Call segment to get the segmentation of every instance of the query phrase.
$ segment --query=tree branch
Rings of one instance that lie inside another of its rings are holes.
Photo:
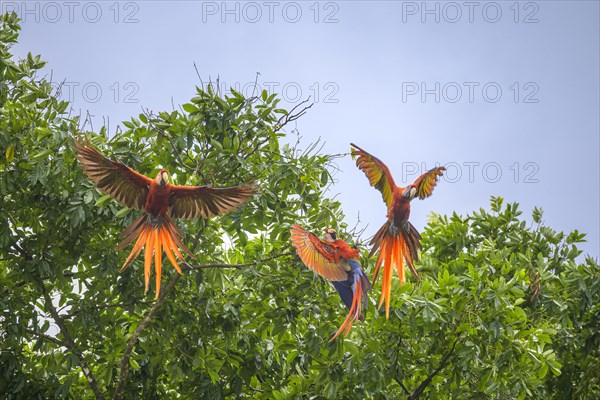
[[[58,326],[60,331],[64,338],[64,340],[59,342],[68,349],[78,358],[81,369],[97,399],[105,400],[105,397],[98,384],[93,373],[84,357],[82,353],[77,350],[75,343],[67,327],[63,318],[62,318],[53,304],[50,296],[42,280],[34,279],[41,290],[46,304],[53,319]]]
[[[51,341],[68,349],[78,358],[81,369],[97,399],[104,400],[105,397],[96,380],[94,375],[82,353],[76,349],[76,345],[66,325],[64,320],[59,313],[54,305],[46,287],[40,277],[32,276],[31,279],[40,289],[44,298],[46,306],[64,338],[64,341],[47,335],[33,331],[29,332],[35,335]],[[34,259],[27,250],[16,243],[11,246],[16,249],[22,257],[29,261]]]
[[[121,393],[125,383],[128,373],[130,356],[142,332],[150,323],[153,317],[164,303],[167,296],[181,277],[178,273],[161,291],[159,298],[135,330],[128,342],[122,357],[120,365],[120,375],[118,383],[113,396],[113,400],[117,400],[121,398]]]
[[[400,386],[406,395],[410,395],[410,392],[408,390],[402,382],[402,380],[396,375],[395,374],[394,379]]]
[[[192,265],[185,263],[188,268],[192,270],[205,269],[213,268],[224,269],[240,269],[256,265],[274,259],[290,255],[293,255],[293,252],[286,252],[284,253],[280,253],[273,256],[269,257],[256,261],[248,263],[242,264],[230,264],[220,263],[208,264]]]
[[[286,114],[279,118],[278,122],[275,125],[273,129],[274,132],[277,132],[282,129],[285,125],[298,119],[306,113],[308,109],[309,109],[315,104],[313,103],[304,107],[294,114],[295,111],[301,106],[305,104],[310,101],[310,95],[307,99],[302,101],[295,106]]]
[[[455,340],[451,348],[444,356],[440,362],[439,366],[431,373],[429,375],[413,392],[408,398],[408,400],[414,400],[418,398],[425,390],[432,380],[446,365],[453,354],[456,347],[461,337],[460,333],[459,336]]]
[[[119,400],[127,378],[129,366],[129,360],[132,352],[143,331],[150,323],[153,317],[164,303],[167,296],[171,292],[182,275],[177,274],[161,291],[159,298],[135,330],[128,342],[122,357],[120,365],[120,375],[118,383],[113,396],[113,400]],[[210,268],[234,268],[239,269],[255,265],[267,261],[292,254],[291,252],[277,254],[267,258],[244,264],[207,264],[194,266],[184,263],[188,268],[192,270]],[[192,251],[193,252],[196,246],[193,246]]]
[[[25,329],[25,332],[30,334],[44,339],[52,342],[60,346],[64,347],[68,347],[65,342],[62,341],[54,337],[47,335],[43,333],[39,332],[29,329]]]

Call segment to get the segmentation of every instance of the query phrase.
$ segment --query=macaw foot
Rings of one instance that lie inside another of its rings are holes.
[[[402,221],[401,226],[403,231],[407,233],[410,233],[410,223],[407,221]]]
[[[161,216],[155,216],[151,214],[148,214],[147,217],[148,224],[149,224],[154,228],[160,227],[162,225],[163,221],[163,217]]]
[[[390,236],[395,237],[399,232],[398,226],[397,228],[392,220],[389,224],[388,229]]]
[[[397,236],[401,231],[406,233],[410,233],[411,227],[410,223],[407,221],[401,221],[398,227],[393,221],[391,221],[388,228],[390,236]]]

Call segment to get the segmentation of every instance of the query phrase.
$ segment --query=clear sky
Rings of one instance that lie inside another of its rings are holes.
[[[194,61],[204,82],[219,77],[223,87],[233,86],[249,93],[259,71],[259,86],[281,94],[288,108],[311,95],[315,105],[296,125],[306,144],[320,138],[326,141],[325,152],[346,153],[352,141],[387,162],[398,184],[414,180],[418,173],[439,163],[449,168],[430,199],[414,202],[411,220],[422,231],[429,213],[466,213],[488,205],[493,194],[518,203],[528,216],[535,205],[544,208],[544,222],[558,230],[588,232],[588,242],[581,247],[596,258],[599,254],[600,226],[599,25],[599,1],[459,1],[455,2],[389,1],[259,1],[255,2],[189,1],[0,1],[2,11],[15,10],[25,20],[16,54],[39,53],[49,62],[47,72],[55,82],[67,81],[62,97],[73,101],[75,111],[94,115],[95,130],[107,116],[113,133],[118,122],[140,113],[142,107],[156,111],[169,110],[189,100],[200,83],[193,66]],[[355,225],[359,212],[362,226],[368,224],[367,234],[372,234],[384,222],[386,210],[380,196],[348,157],[337,162],[341,170],[331,194],[338,194],[350,225]]]

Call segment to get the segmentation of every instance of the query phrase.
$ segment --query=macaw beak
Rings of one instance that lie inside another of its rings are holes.
[[[328,228],[325,232],[325,236],[328,240],[335,241],[336,239],[336,233],[334,229]]]
[[[160,175],[160,185],[166,185],[168,182],[168,173],[166,171],[162,171]]]
[[[411,200],[416,196],[417,192],[417,191],[416,187],[412,186],[411,185],[410,189],[405,190],[404,193],[404,197],[405,197]]]

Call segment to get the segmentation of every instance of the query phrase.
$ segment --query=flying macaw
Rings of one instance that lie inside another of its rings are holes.
[[[371,185],[380,191],[388,208],[387,220],[374,236],[370,243],[372,247],[370,256],[380,249],[374,272],[372,283],[375,284],[381,266],[384,266],[381,298],[380,296],[379,308],[385,300],[386,306],[386,318],[389,317],[389,310],[391,290],[392,270],[395,265],[401,284],[405,279],[403,260],[405,260],[415,278],[420,279],[413,263],[418,260],[418,252],[421,248],[421,236],[414,226],[408,221],[410,213],[410,202],[416,197],[423,199],[430,196],[439,178],[446,168],[442,166],[429,170],[417,178],[414,183],[403,188],[395,185],[393,178],[387,166],[381,161],[351,142],[353,147],[352,156],[357,157],[356,162],[357,167],[365,173]]]
[[[178,273],[183,274],[174,255],[184,261],[180,249],[193,258],[192,252],[181,242],[181,232],[170,218],[190,219],[205,218],[226,213],[246,202],[255,192],[254,186],[239,186],[223,188],[213,188],[209,186],[178,186],[170,184],[168,171],[161,169],[153,180],[128,167],[123,162],[110,160],[97,151],[86,137],[73,138],[73,147],[78,153],[77,157],[85,174],[101,191],[114,197],[119,202],[126,207],[145,212],[120,234],[125,238],[117,247],[117,251],[124,248],[137,238],[133,248],[120,271],[124,271],[141,252],[145,245],[144,258],[145,294],[148,290],[153,253],[154,255],[156,282],[155,299],[159,297],[161,279],[163,250],[171,263]]]
[[[325,232],[325,240],[321,240],[317,236],[298,225],[294,224],[291,230],[291,241],[303,263],[309,268],[327,280],[331,281],[349,311],[348,315],[336,333],[329,341],[330,343],[343,332],[348,335],[354,321],[363,318],[362,309],[368,305],[367,293],[371,288],[369,281],[364,273],[358,260],[360,250],[351,248],[345,241],[336,237],[336,231],[328,227]]]

